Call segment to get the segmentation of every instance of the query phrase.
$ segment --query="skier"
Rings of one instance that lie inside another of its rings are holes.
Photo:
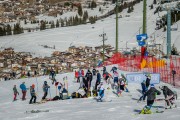
[[[97,86],[100,84],[101,78],[101,73],[100,75],[99,70],[97,70],[97,78],[95,86],[95,90],[97,90]]]
[[[83,88],[86,93],[86,97],[88,94],[88,81],[86,77],[83,77],[83,81],[84,85],[83,83]]]
[[[44,81],[43,87],[44,97],[43,95],[42,100],[45,100],[47,95],[48,95],[48,90],[50,87],[47,83],[47,81]]]
[[[93,77],[93,76],[90,70],[88,68],[88,70],[85,76],[86,76],[87,80],[89,84],[88,88],[92,87],[91,86],[91,84]]]
[[[81,75],[84,76],[84,70],[82,68],[81,73]]]
[[[29,70],[27,74],[28,78],[30,78],[31,74],[30,76],[30,72]]]
[[[106,72],[106,68],[103,64],[103,76]]]
[[[118,81],[118,87],[117,92],[118,96],[120,96],[122,92],[123,90],[124,92],[124,89],[125,83],[123,78],[121,77]]]
[[[114,85],[116,83],[117,84],[118,83],[118,79],[119,75],[117,71],[113,71]]]
[[[146,87],[148,90],[149,84],[150,86],[150,81],[151,79],[150,74],[144,76],[146,76]]]
[[[145,94],[146,93],[148,89],[146,87],[146,83],[145,85],[146,81],[144,79],[142,83],[141,82],[142,91],[142,95],[139,99],[138,102],[142,100],[142,98],[144,102],[146,97]]]
[[[96,75],[96,71],[95,66],[92,71],[94,77]]]
[[[63,93],[62,95],[63,85],[60,81],[59,84],[58,88],[59,92],[59,95],[60,99],[63,99]]]
[[[79,82],[78,75],[78,73],[75,69],[75,77],[77,81],[77,84]]]
[[[111,74],[110,74],[106,71],[103,75],[104,78],[107,84],[108,83],[109,85],[110,81],[110,76],[112,78]]]
[[[117,67],[113,66],[110,72],[112,71],[114,73],[116,70],[117,72]]]
[[[104,90],[105,90],[103,85],[103,81],[102,80],[98,86],[99,95],[98,93],[99,99],[98,97],[97,101],[101,101],[102,103],[102,99],[104,96]]]
[[[83,70],[79,69],[78,74],[77,82],[80,82],[80,77],[82,77],[82,71]]]
[[[147,104],[140,113],[141,114],[151,114],[152,112],[150,110],[156,98],[156,95],[160,95],[162,93],[156,89],[154,85],[155,84],[151,84],[151,85],[150,89],[144,94],[147,96]]]
[[[15,84],[13,88],[14,96],[14,100],[12,101],[16,101],[17,99],[16,98],[18,93],[19,96],[19,92],[18,92]]]
[[[50,77],[52,81],[52,85],[53,84],[56,82],[55,75],[56,77],[56,73],[55,72],[52,68],[50,72]]]
[[[36,104],[36,95],[34,87],[35,89],[35,85],[33,83],[31,87],[30,85],[30,90],[31,98],[29,102],[29,104],[32,104],[32,100],[34,104],[35,102]],[[33,99],[34,99],[34,100],[33,101]]]
[[[168,107],[171,108],[172,108],[172,105],[175,105],[176,108],[176,104],[174,102],[176,96],[177,99],[177,94],[176,94],[166,86],[161,86],[163,87],[159,87],[163,92],[164,98],[165,96],[166,108],[165,106],[166,110]]]
[[[22,91],[22,100],[26,100],[26,97],[25,99],[26,95],[27,89],[25,85],[25,82],[23,82],[20,86],[20,87]]]

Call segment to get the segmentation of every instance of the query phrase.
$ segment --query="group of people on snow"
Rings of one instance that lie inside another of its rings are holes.
[[[102,74],[101,76],[100,71],[93,68],[91,73],[90,69],[87,70],[86,74],[84,74],[84,70],[75,71],[75,76],[77,83],[81,83],[79,88],[76,92],[72,93],[71,97],[81,98],[85,97],[92,96],[91,93],[90,89],[92,86],[92,81],[94,76],[96,80],[93,92],[93,96],[94,95],[99,97],[100,102],[104,96],[105,90],[106,90],[103,84],[104,83],[108,84],[106,85],[111,85],[112,89],[118,93],[119,97],[123,91],[129,92],[126,85],[127,85],[127,81],[123,74],[119,75],[119,73],[117,69],[117,67],[113,66],[110,72],[112,72],[112,76],[109,72],[108,73],[105,66],[103,66]],[[156,99],[156,96],[161,94],[161,92],[160,91],[156,89],[154,84],[151,84],[151,77],[149,73],[147,76],[146,74],[146,80],[145,80],[141,83],[142,91],[142,95],[139,99],[138,101],[145,101],[147,96],[147,104],[145,108],[149,111],[148,112],[144,110],[141,112],[147,113],[147,115]],[[66,87],[65,80],[68,77],[64,78],[64,84],[60,83],[62,82],[57,82],[55,78],[56,75],[54,70],[50,70],[50,79],[52,80],[52,84],[56,83],[55,84],[59,91],[59,96],[55,96],[59,99],[64,99],[64,94],[65,92],[68,97],[68,90]],[[166,109],[168,107],[173,107],[171,106],[176,104],[172,101],[176,98],[177,98],[177,94],[166,86],[163,86],[159,87],[162,91],[165,98],[166,105]],[[36,103],[37,95],[35,91],[35,86],[36,85],[32,84],[29,89],[30,89],[30,93],[31,97],[29,104]],[[50,87],[47,83],[47,81],[44,81],[44,83],[42,87],[44,94],[41,100],[45,100],[48,94],[48,89],[49,91]],[[21,82],[23,83],[19,86],[22,91],[22,100],[26,100],[26,94],[28,89],[25,84],[25,82]],[[19,93],[16,87],[16,85],[15,84],[13,88],[14,96],[13,100],[16,101],[17,99],[17,95],[19,95]],[[110,79],[114,79],[112,84]],[[52,98],[55,99],[57,98]]]
[[[146,77],[146,80],[143,80],[142,84],[141,82],[142,91],[142,95],[139,99],[138,102],[142,100],[145,101],[147,95],[147,104],[140,113],[141,114],[151,114],[151,110],[150,110],[154,103],[154,102],[158,100],[157,98],[156,100],[156,96],[161,94],[161,92],[160,91],[156,89],[154,84],[150,84],[151,80],[151,76],[150,75],[146,75],[147,79]],[[162,99],[165,100],[166,105],[165,108],[166,110],[169,106],[170,109],[173,105],[176,107],[176,105],[174,101],[176,97],[177,99],[177,93],[174,92],[166,86],[160,86],[161,87],[159,87],[161,91],[162,89],[163,94],[165,98],[166,99]]]

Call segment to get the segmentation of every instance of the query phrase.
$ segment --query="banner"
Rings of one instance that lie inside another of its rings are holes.
[[[126,78],[129,84],[130,83],[139,83],[140,85],[141,81],[142,83],[144,79],[145,81],[147,77],[145,76],[148,74],[140,73],[128,73],[130,74],[126,74]],[[153,74],[149,73],[151,81],[149,82],[152,84],[159,84],[160,82],[160,74],[156,73],[151,73]]]

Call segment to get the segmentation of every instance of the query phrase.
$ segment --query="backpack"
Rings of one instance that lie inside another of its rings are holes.
[[[51,100],[55,101],[56,100],[60,100],[60,97],[58,96],[56,96]]]

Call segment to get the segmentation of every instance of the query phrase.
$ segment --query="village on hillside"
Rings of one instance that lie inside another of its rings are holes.
[[[17,79],[25,77],[29,77],[28,76],[29,73],[31,77],[34,77],[36,73],[40,76],[41,75],[48,75],[50,70],[53,69],[58,73],[71,72],[80,68],[82,69],[96,67],[98,62],[98,60],[102,60],[102,52],[103,46],[91,47],[87,46],[83,47],[70,46],[68,50],[63,52],[57,51],[53,52],[51,56],[52,57],[47,57],[41,58],[43,57],[35,57],[34,59],[30,52],[15,52],[13,48],[6,48],[2,51],[0,51],[0,80],[4,80]],[[108,58],[115,52],[113,47],[110,46],[112,45],[105,45],[105,56],[106,60]]]

